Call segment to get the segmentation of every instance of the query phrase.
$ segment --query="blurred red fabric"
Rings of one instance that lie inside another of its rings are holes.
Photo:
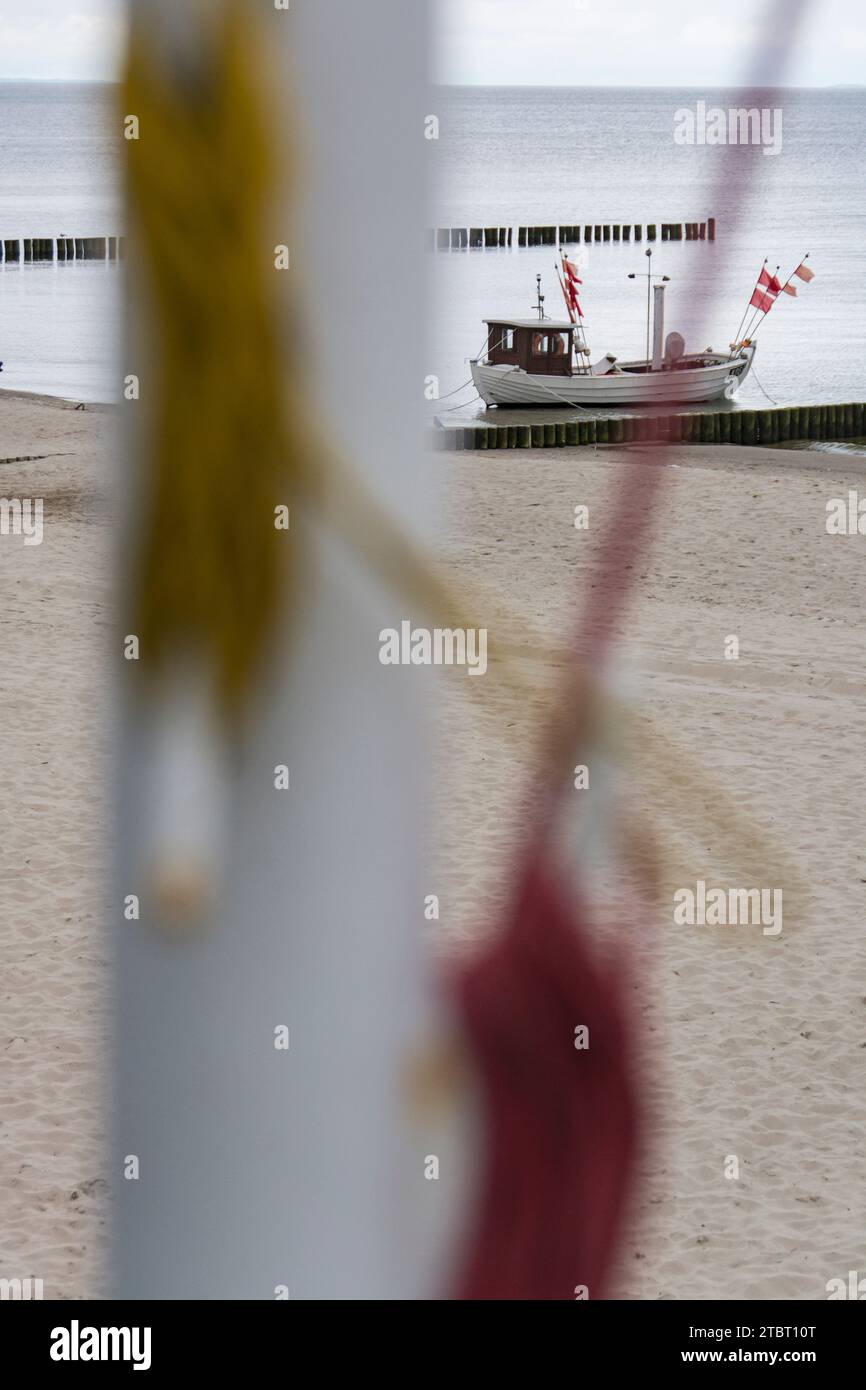
[[[455,1297],[476,1300],[574,1300],[578,1286],[586,1286],[589,1299],[604,1298],[631,1181],[638,1131],[638,1104],[629,1058],[630,1029],[624,979],[618,968],[595,959],[573,894],[536,855],[524,875],[508,925],[498,938],[457,976],[454,987],[463,1023],[483,1085],[486,1152],[480,1206]],[[582,1024],[589,1029],[589,1048],[575,1048],[575,1029]]]

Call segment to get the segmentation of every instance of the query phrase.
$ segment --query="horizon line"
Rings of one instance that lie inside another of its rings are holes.
[[[430,86],[441,88],[492,90],[620,90],[693,91],[703,89],[707,91],[792,91],[815,90],[866,90],[866,83],[846,82],[809,83],[768,86],[758,83],[745,84],[673,83],[626,82],[581,83],[577,84],[561,82],[456,82],[430,78]],[[93,85],[120,85],[122,79],[118,76],[57,76],[49,77],[17,74],[0,77],[0,83],[25,82],[35,84],[74,83]]]
[[[493,89],[576,90],[608,90],[612,89],[690,91],[702,89],[709,91],[771,91],[824,90],[845,89],[866,90],[866,83],[810,83],[777,85],[773,86],[757,83],[735,85],[723,84],[716,86],[706,83],[631,83],[615,82],[590,84],[510,82],[503,83],[477,82],[454,82],[442,80],[433,80],[432,85],[438,87]]]
[[[120,78],[108,77],[74,77],[70,76],[56,77],[34,77],[26,75],[17,75],[15,76],[0,76],[0,82],[21,82],[49,84],[59,82],[71,83],[78,82],[93,85],[120,85]]]

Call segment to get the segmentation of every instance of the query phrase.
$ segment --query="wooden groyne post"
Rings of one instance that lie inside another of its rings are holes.
[[[588,444],[673,443],[702,443],[767,446],[772,444],[810,440],[840,440],[862,438],[866,432],[866,402],[778,407],[763,410],[693,411],[651,416],[639,414],[592,416],[566,422],[535,422],[525,425],[491,425],[478,422],[468,426],[439,427],[432,432],[436,449],[457,450],[564,447]]]
[[[585,223],[571,222],[538,226],[519,225],[516,230],[517,247],[550,246],[580,243],[582,230],[584,243],[600,243],[641,241],[645,224],[647,240],[655,241],[660,227],[662,240],[715,240],[715,218],[710,218],[705,222],[626,224],[613,222]],[[484,227],[436,228],[427,232],[427,244],[430,249],[444,250],[512,247],[515,227]]]
[[[111,261],[123,258],[125,253],[125,238],[121,236],[100,237],[0,238],[0,264],[38,263],[82,260],[93,261]]]

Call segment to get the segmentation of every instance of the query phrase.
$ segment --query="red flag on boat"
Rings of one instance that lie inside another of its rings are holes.
[[[561,252],[562,265],[565,278],[563,288],[567,306],[570,311],[576,311],[579,317],[583,317],[578,298],[577,286],[583,283],[578,276],[574,264]]]
[[[574,311],[573,288],[568,280],[563,278],[557,267],[557,275],[569,315],[571,322],[575,322],[574,315]]]
[[[797,267],[793,273],[794,276],[807,283],[814,278],[814,272],[803,262]]]
[[[763,292],[757,287],[753,293],[749,302],[751,306],[755,307],[765,313],[769,311],[774,302],[774,296]]]
[[[782,287],[780,283],[775,275],[771,276],[765,269],[762,269],[758,281],[758,285],[764,287],[770,295],[774,297],[779,293]]]
[[[792,297],[797,297],[797,288],[789,284],[782,285],[782,291],[788,295]]]
[[[568,258],[563,255],[562,259],[563,263],[563,267],[570,282],[574,284],[583,284],[577,275],[576,270],[572,262]]]

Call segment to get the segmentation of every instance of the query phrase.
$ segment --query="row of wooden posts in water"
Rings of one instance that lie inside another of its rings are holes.
[[[81,237],[0,239],[0,263],[45,262],[61,262],[87,260],[117,260],[125,255],[125,237]]]
[[[747,445],[765,445],[801,440],[828,441],[863,437],[866,432],[866,403],[848,403],[753,410],[700,411],[662,415],[590,416],[569,421],[496,424],[477,423],[466,426],[448,426],[435,429],[434,444],[444,450],[538,448],[606,444],[652,443],[701,443]]]
[[[583,231],[583,243],[642,241],[644,224],[561,224],[548,226],[516,228],[518,246],[580,244]],[[490,247],[511,247],[514,243],[515,227],[494,227],[490,228],[438,228],[428,233],[429,247],[439,250]],[[715,240],[715,218],[702,222],[646,224],[646,241],[656,241],[660,230],[662,241],[677,240]]]

